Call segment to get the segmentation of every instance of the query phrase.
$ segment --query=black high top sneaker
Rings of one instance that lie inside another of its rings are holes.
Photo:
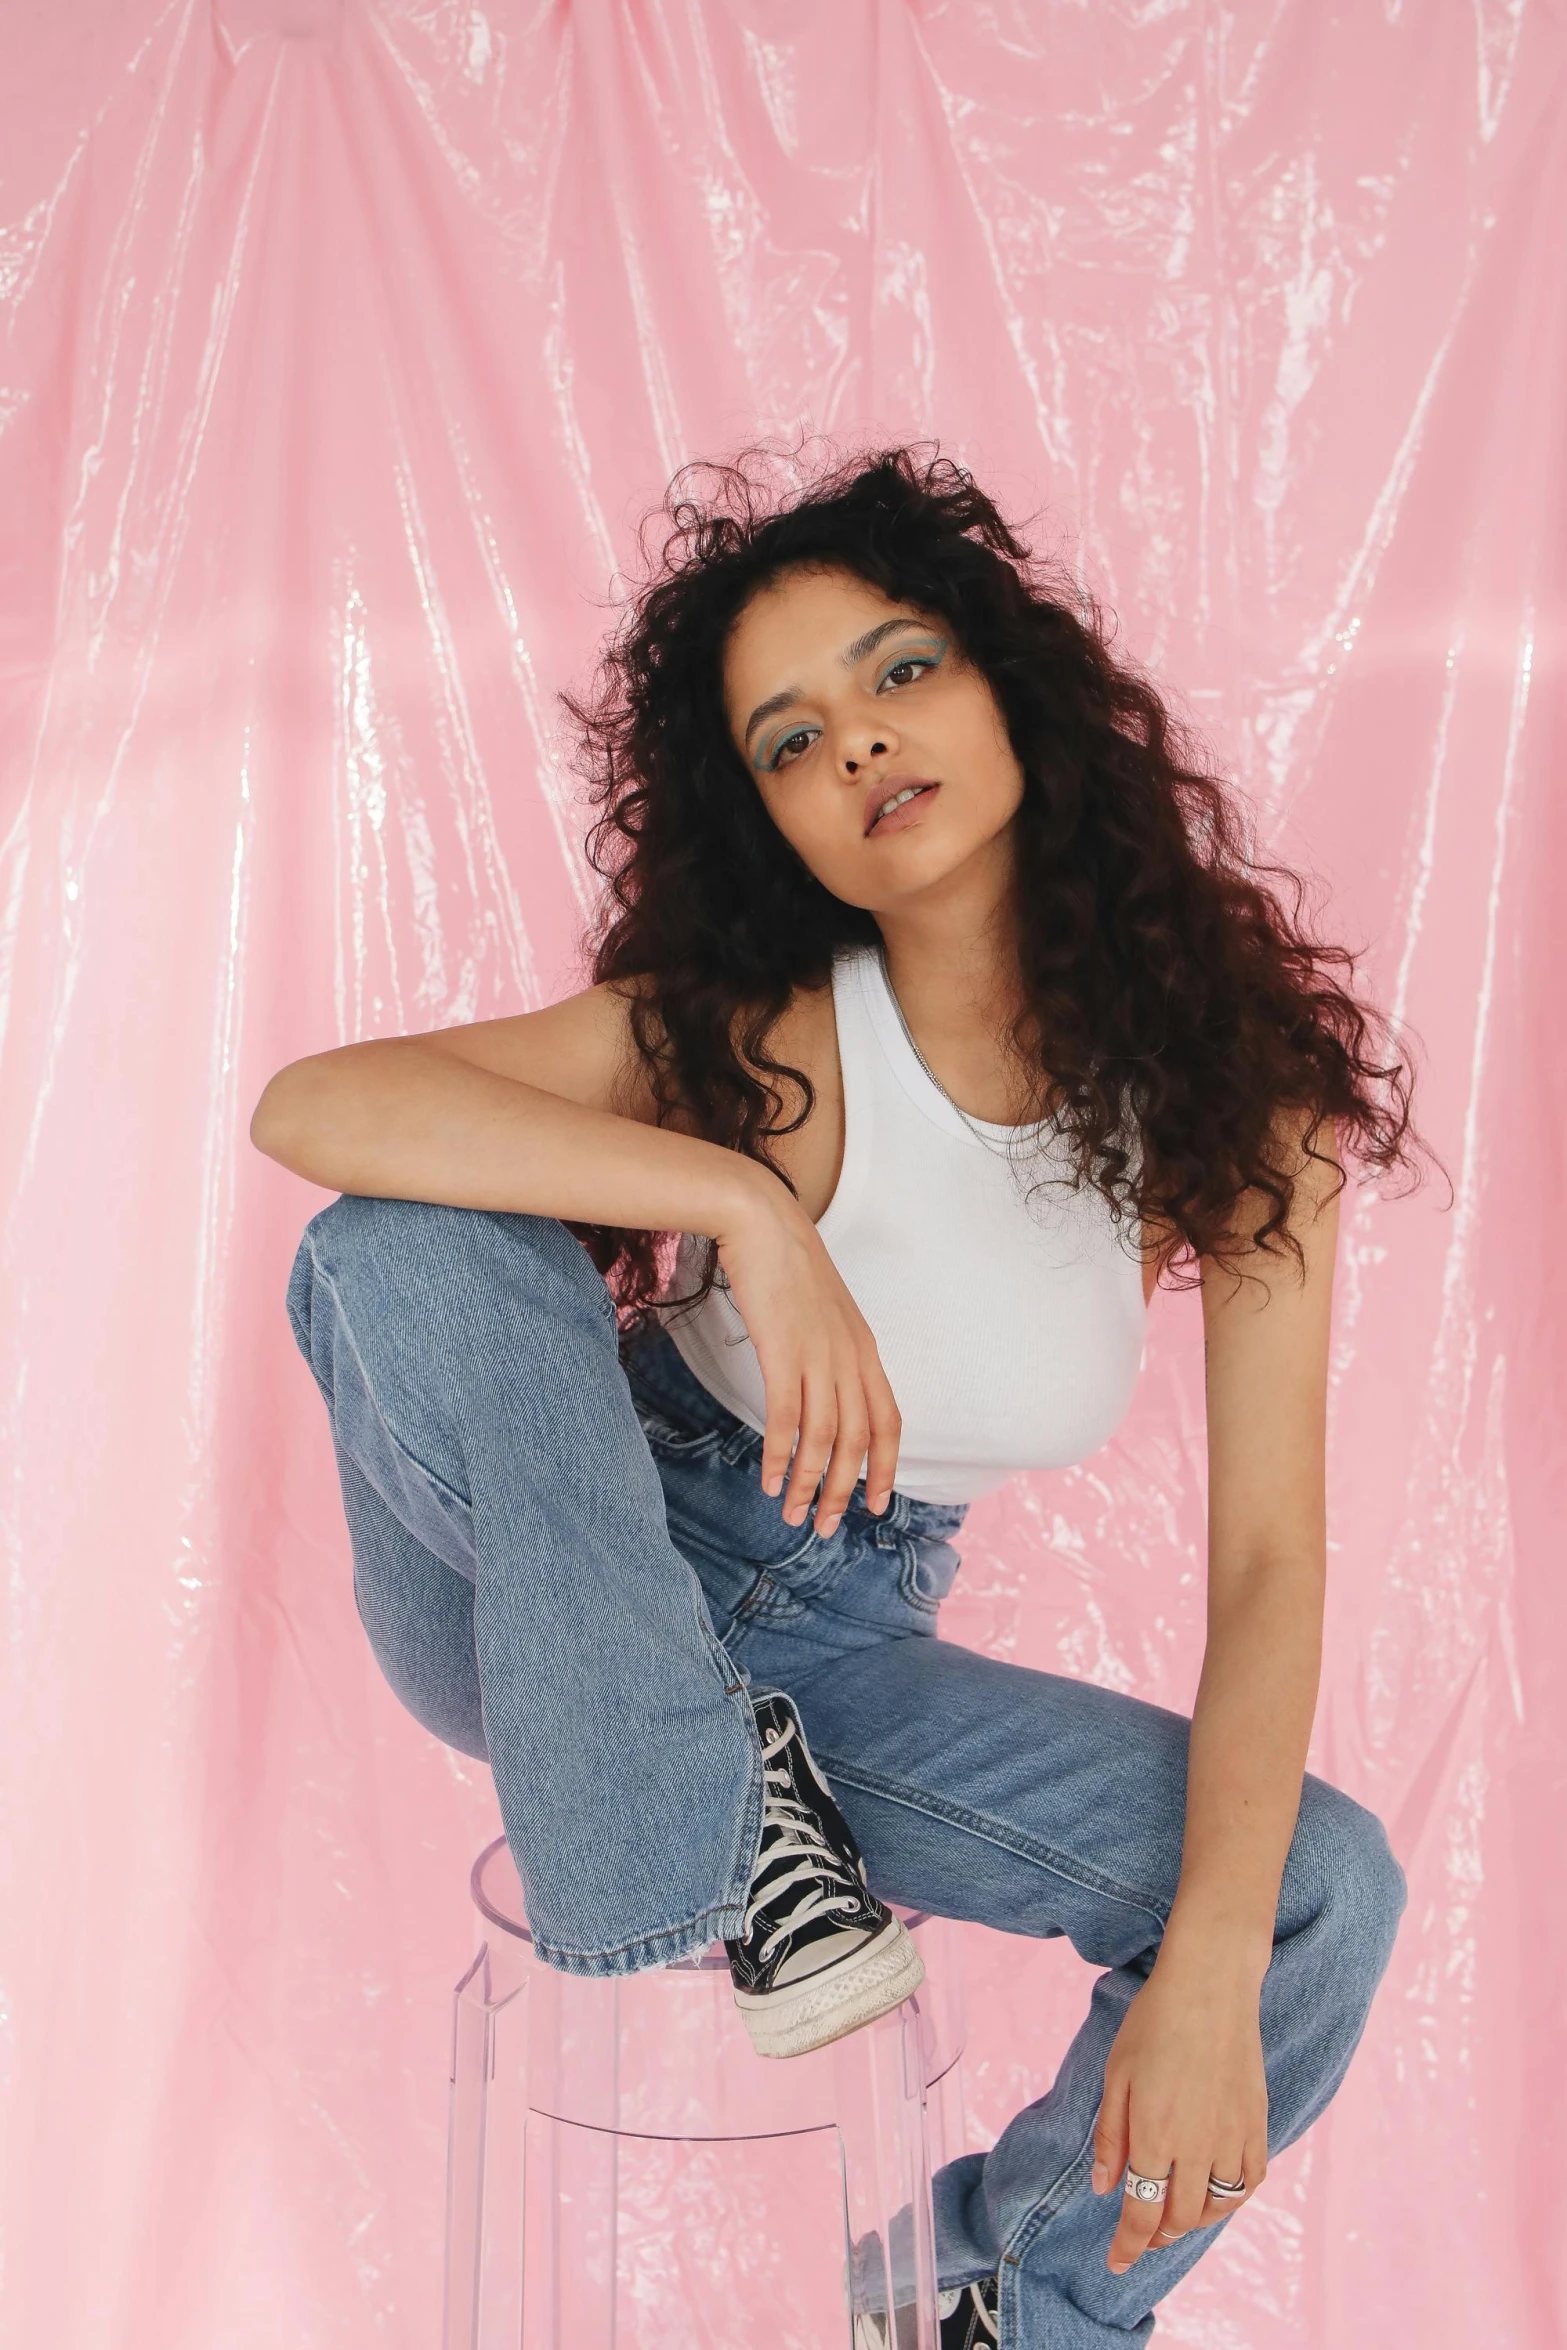
[[[726,1941],[738,2008],[754,2046],[762,2056],[792,2056],[818,2048],[899,2006],[924,1980],[923,1964],[904,1926],[866,1887],[864,1867],[850,1829],[810,1755],[798,1716],[789,1698],[777,1693],[753,1701],[764,1759],[764,1815],[758,1858],[750,1885],[743,1937]]]
[[[998,2319],[999,2281],[994,2275],[954,2292],[943,2292],[940,2296],[940,2350],[993,2350],[999,2341]]]
[[[963,2288],[942,2291],[939,2296],[939,2350],[997,2350],[999,2282],[993,2275]],[[918,2324],[912,2308],[899,2308],[891,2334],[885,2314],[866,2313],[856,2320],[853,2350],[902,2350],[913,2343]]]

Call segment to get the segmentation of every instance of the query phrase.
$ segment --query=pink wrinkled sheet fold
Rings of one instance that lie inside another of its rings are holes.
[[[1560,2337],[1561,1884],[1563,1003],[1565,999],[1563,21],[1545,2],[1246,8],[643,0],[65,0],[12,21],[0,78],[0,1016],[3,1020],[4,1841],[0,1843],[0,2333],[20,2350],[239,2350],[437,2339],[449,1988],[470,1952],[467,1863],[497,1826],[487,1774],[419,1731],[382,1684],[357,1622],[324,1416],[283,1317],[284,1274],[315,1194],[250,1151],[248,1112],[276,1065],[338,1041],[517,1011],[567,989],[590,896],[554,695],[587,671],[640,516],[677,463],[764,435],[940,436],[1095,592],[1250,796],[1260,844],[1321,876],[1323,928],[1363,950],[1362,981],[1417,1040],[1421,1122],[1452,1176],[1399,1203],[1359,1189],[1346,1200],[1331,1389],[1331,1601],[1313,1766],[1383,1814],[1412,1885],[1400,1946],[1343,2093],[1161,2313],[1159,2341],[1233,2350],[1549,2350]],[[1105,1452],[976,1509],[947,1630],[999,1653],[1190,1708],[1202,1639],[1203,1442],[1197,1309],[1161,1300],[1137,1404]],[[621,2350],[655,2350],[657,2293],[693,2294],[692,2344],[813,2344],[837,2278],[713,2162],[635,2168],[622,2255],[641,2280]],[[1090,1979],[1069,1950],[973,1934],[972,2143],[1047,2085]]]

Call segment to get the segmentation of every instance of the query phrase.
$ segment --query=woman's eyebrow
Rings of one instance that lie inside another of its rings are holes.
[[[851,643],[840,656],[844,667],[853,667],[870,653],[889,635],[902,628],[911,628],[931,633],[927,625],[912,616],[900,616],[881,623]]]
[[[911,616],[899,616],[879,624],[849,644],[839,656],[844,667],[851,668],[873,651],[887,636],[905,628],[928,631],[928,625]],[[748,743],[758,726],[803,697],[803,688],[792,686],[782,690],[756,706],[748,719],[742,740]]]
[[[752,712],[746,726],[743,739],[747,744],[756,730],[764,721],[784,710],[803,697],[803,690],[795,685],[782,690],[760,703]]]

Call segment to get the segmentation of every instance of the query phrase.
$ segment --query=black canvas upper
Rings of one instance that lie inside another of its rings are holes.
[[[745,1936],[725,1941],[736,1988],[753,1993],[772,1989],[791,1955],[854,1927],[875,1934],[888,1925],[891,1913],[866,1889],[862,1859],[847,1823],[811,1759],[796,1712],[787,1696],[777,1693],[755,1700],[755,1714],[767,1761],[767,1798],[761,1842],[751,1889],[754,1906]],[[824,1895],[832,1907],[820,1907]]]

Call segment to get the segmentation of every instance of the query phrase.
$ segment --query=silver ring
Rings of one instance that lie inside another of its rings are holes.
[[[1123,2191],[1124,2197],[1146,2203],[1162,2202],[1166,2198],[1170,2173],[1157,2177],[1140,2174],[1128,2165]]]
[[[1216,2199],[1234,2198],[1244,2195],[1247,2191],[1244,2177],[1238,2182],[1225,2182],[1218,2179],[1214,2174],[1210,2173],[1208,2181],[1208,2193]]]

